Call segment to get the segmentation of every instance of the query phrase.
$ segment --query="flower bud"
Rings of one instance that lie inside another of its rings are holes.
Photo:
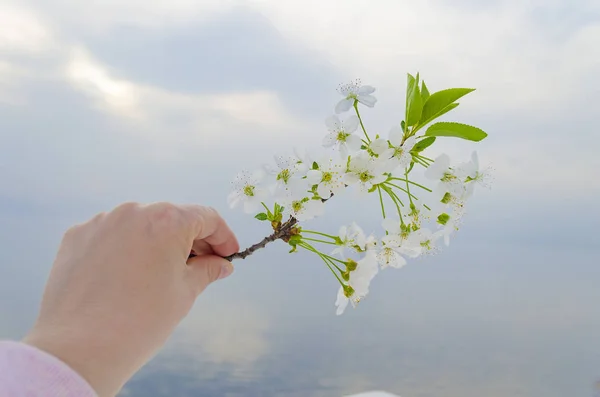
[[[357,266],[357,262],[351,259],[347,259],[346,266],[346,267],[349,272],[352,271],[356,270]]]
[[[344,294],[347,298],[349,298],[353,295],[355,291],[354,290],[351,286],[347,285],[345,285],[343,286]]]
[[[346,281],[349,281],[350,275],[350,271],[347,270],[347,271],[341,273],[342,279]]]
[[[450,217],[447,213],[443,213],[439,215],[437,219],[437,222],[442,225],[446,225],[446,224],[450,218]]]
[[[446,192],[441,200],[442,203],[447,204],[451,201],[452,198],[452,194],[448,192]]]

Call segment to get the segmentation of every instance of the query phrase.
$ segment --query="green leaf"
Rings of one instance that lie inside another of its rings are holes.
[[[312,167],[312,169],[316,169],[315,170],[319,168],[318,164],[316,163],[318,162],[313,162]]]
[[[406,121],[402,120],[400,125],[401,125],[402,132],[403,131],[405,131],[406,127],[405,122]]]
[[[260,221],[266,221],[268,218],[266,213],[260,213],[256,215],[255,218],[259,220]]]
[[[452,137],[456,137],[473,141],[480,141],[486,137],[487,137],[487,133],[480,129],[479,128],[464,124],[452,122],[438,122],[429,127],[425,135],[433,137],[441,136]]]
[[[431,136],[423,139],[416,143],[412,151],[418,153],[422,151],[433,144],[435,142],[436,138],[435,136]]]
[[[413,161],[411,161],[410,165],[407,171],[406,170],[406,174],[410,173],[412,170],[415,164],[415,162]]]
[[[406,125],[410,127],[418,123],[421,118],[421,116],[423,109],[423,104],[418,84],[419,74],[415,79],[412,75],[408,74],[407,82],[406,103]]]
[[[444,90],[431,94],[423,105],[422,112],[420,116],[419,124],[424,125],[452,109],[457,106],[457,104],[450,109],[446,109],[450,106],[457,100],[467,94],[475,90],[470,88],[453,88]]]
[[[424,81],[422,81],[421,92],[421,98],[424,105],[430,96],[430,94],[426,85]]]

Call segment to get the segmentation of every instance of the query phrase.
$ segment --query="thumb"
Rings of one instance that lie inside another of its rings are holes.
[[[197,290],[197,294],[200,294],[208,285],[217,280],[228,277],[234,270],[232,263],[219,256],[209,254],[190,258],[187,262],[190,281],[192,282]]]

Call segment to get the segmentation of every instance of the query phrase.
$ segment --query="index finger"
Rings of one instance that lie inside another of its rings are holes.
[[[182,209],[189,214],[190,219],[194,219],[193,226],[193,241],[201,240],[209,244],[217,255],[226,256],[236,253],[239,249],[239,244],[235,235],[225,221],[216,210],[210,207],[206,207],[197,205],[185,205]]]

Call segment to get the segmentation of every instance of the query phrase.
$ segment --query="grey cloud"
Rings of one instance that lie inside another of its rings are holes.
[[[104,62],[111,66],[118,76],[137,82],[160,86],[169,90],[192,93],[214,93],[259,90],[273,90],[283,94],[287,104],[301,114],[313,114],[323,108],[321,100],[327,97],[341,78],[334,68],[314,51],[291,44],[273,26],[268,19],[257,12],[245,7],[238,7],[229,12],[215,15],[210,21],[197,25],[176,26],[159,30],[130,26],[119,26],[100,36],[89,32],[68,32],[69,36],[78,37]]]

